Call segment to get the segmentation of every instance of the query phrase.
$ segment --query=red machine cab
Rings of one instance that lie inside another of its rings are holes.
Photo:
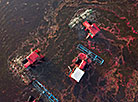
[[[92,39],[100,30],[94,22],[91,26],[88,22],[89,21],[85,21],[84,23],[83,21],[83,25],[86,27],[85,31],[89,30],[87,31],[89,32],[87,38],[90,36]]]
[[[28,100],[25,102],[40,102],[39,99],[41,98],[34,98],[33,96],[29,96]]]
[[[74,58],[72,62],[74,63],[75,61],[75,63],[79,68],[83,70],[85,68],[86,64],[91,63],[91,61],[86,54],[82,53],[79,53],[77,57],[75,59]]]
[[[77,57],[71,61],[75,64],[75,65],[72,71],[71,72],[70,74],[69,72],[69,77],[74,79],[76,82],[79,82],[83,75],[84,75],[86,67],[89,67],[87,65],[91,63],[91,61],[87,56],[87,55],[83,53],[79,53]]]
[[[30,55],[29,54],[23,62],[25,68],[29,67],[30,65],[35,64],[33,63],[40,60],[45,57],[41,54],[40,55],[40,50],[36,49],[38,50],[33,51]]]

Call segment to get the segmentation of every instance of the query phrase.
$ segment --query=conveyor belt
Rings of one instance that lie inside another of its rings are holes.
[[[48,98],[50,102],[58,102],[58,99],[54,98],[56,97],[52,95],[40,82],[36,80],[35,79],[32,83],[33,86],[42,94]]]
[[[71,20],[69,24],[68,24],[70,28],[72,28],[77,24],[83,21],[93,12],[95,12],[91,9],[87,9],[86,11],[81,14],[77,17],[76,17],[72,20]]]
[[[88,49],[82,45],[80,44],[78,44],[77,48],[75,49],[77,49],[88,55],[92,60],[98,62],[101,66],[103,64],[104,60],[100,57],[94,53],[92,52]]]

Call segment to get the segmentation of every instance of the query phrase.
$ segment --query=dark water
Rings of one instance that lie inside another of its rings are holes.
[[[138,81],[137,83],[138,77],[138,33],[138,1],[136,0],[65,0],[61,1],[51,0],[14,0],[10,1],[6,0],[1,0],[0,5],[0,73],[0,102],[24,102],[27,98],[29,94],[38,96],[38,93],[34,94],[33,88],[31,85],[27,86],[24,86],[20,79],[12,74],[9,69],[8,64],[9,60],[19,55],[24,55],[28,54],[31,48],[37,48],[37,47],[41,49],[46,58],[46,62],[37,67],[34,71],[34,73],[39,80],[44,84],[45,84],[49,91],[53,93],[61,102],[137,102],[138,98]],[[71,64],[71,60],[79,53],[75,48],[78,43],[80,43],[84,45],[103,58],[105,62],[102,66],[96,65],[92,65],[88,70],[83,78],[80,83],[76,83],[68,78],[65,73],[68,71],[67,66]],[[84,40],[83,35],[80,31],[74,29],[70,29],[68,26],[70,19],[74,16],[76,12],[80,12],[88,8],[92,8],[96,10],[95,16],[94,20],[101,30],[99,34],[93,39]]]

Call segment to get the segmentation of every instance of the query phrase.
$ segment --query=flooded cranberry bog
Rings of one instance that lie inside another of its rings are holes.
[[[138,53],[138,26],[138,0],[97,0],[93,1],[89,0],[65,0],[61,1],[51,0],[47,1],[43,0],[32,0],[28,1],[24,0],[19,1],[15,0],[10,1],[4,0],[0,0],[0,16],[1,14],[0,23],[0,50],[1,48],[0,57],[1,61],[0,62],[0,102],[25,102],[30,95],[36,97],[40,94],[36,90],[32,85],[24,85],[20,77],[13,73],[10,66],[12,60],[21,56],[25,56],[29,54],[31,48],[34,49],[38,48],[41,49],[41,53],[45,56],[45,61],[42,63],[34,67],[31,71],[31,75],[41,81],[50,92],[61,102],[137,102],[138,98]],[[77,83],[69,78],[66,73],[70,70],[67,67],[72,64],[72,59],[77,56],[79,52],[76,48],[77,44],[81,44],[99,56],[104,59],[103,65],[94,64],[92,63],[87,70],[85,74],[79,83]],[[68,25],[71,19],[87,9],[93,9],[95,12],[90,16],[89,20],[96,23],[100,29],[100,31],[92,40],[91,38],[85,39],[86,33],[81,30],[79,26],[76,26],[76,28],[71,29]],[[42,97],[43,101],[47,102],[46,98]]]

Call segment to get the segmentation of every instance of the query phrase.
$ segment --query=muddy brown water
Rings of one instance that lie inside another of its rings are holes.
[[[40,65],[33,69],[33,73],[37,78],[40,81],[45,85],[47,89],[51,92],[62,102],[137,102],[138,98],[138,82],[137,84],[138,76],[138,53],[138,26],[138,1],[136,0],[91,0],[65,0],[61,1],[51,0],[11,0],[13,1],[5,0],[0,0],[0,68],[0,102],[25,102],[30,94],[35,96],[39,95],[31,85],[27,86],[23,85],[22,81],[17,77],[13,75],[9,69],[8,61],[16,56],[25,55],[29,53],[31,48],[40,48],[45,56],[46,61]],[[83,78],[80,83],[76,83],[72,80],[67,77],[66,72],[68,71],[67,66],[71,64],[71,60],[80,52],[75,49],[77,44],[79,44],[79,42],[101,57],[105,60],[104,64],[101,66],[92,64],[86,72]],[[69,21],[74,15],[87,9],[87,8],[91,8],[96,10],[95,16],[94,20],[88,19],[93,22],[94,22],[98,25],[101,30],[95,38],[86,40],[83,32],[77,26],[77,29],[70,29],[68,26]],[[43,99],[44,101],[46,102],[48,101]]]

